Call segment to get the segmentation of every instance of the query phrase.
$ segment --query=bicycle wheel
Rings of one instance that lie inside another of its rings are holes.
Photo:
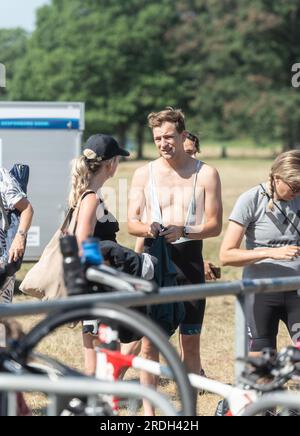
[[[131,330],[136,333],[147,337],[159,351],[165,359],[172,372],[177,385],[181,401],[182,409],[179,413],[184,416],[195,416],[195,404],[193,400],[193,392],[186,370],[173,347],[169,342],[168,337],[152,321],[137,313],[114,304],[106,304],[99,307],[93,307],[89,306],[61,313],[57,313],[48,317],[34,327],[20,342],[15,350],[17,359],[22,359],[26,361],[31,352],[39,343],[43,339],[57,328],[65,324],[85,319],[100,319],[104,323],[110,324],[111,322],[115,322],[124,327]]]

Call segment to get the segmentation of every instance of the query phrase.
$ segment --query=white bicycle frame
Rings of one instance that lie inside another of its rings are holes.
[[[267,410],[280,406],[288,408],[294,408],[300,410],[300,395],[277,391],[269,393],[261,394],[254,390],[247,390],[236,386],[232,386],[204,377],[194,374],[189,374],[189,379],[192,386],[196,389],[205,391],[219,396],[227,400],[229,407],[229,416],[254,416]],[[132,367],[139,370],[143,370],[157,376],[161,376],[173,379],[172,373],[168,367],[163,366],[156,362],[137,357],[132,360]]]
[[[189,374],[189,379],[191,384],[195,389],[202,390],[221,396],[227,400],[230,408],[230,413],[234,416],[241,416],[247,407],[257,401],[258,396],[256,391],[246,390],[228,385],[220,382],[193,374]],[[160,365],[160,363],[134,356],[123,356],[117,351],[114,357],[121,362],[124,357],[124,367],[146,372],[156,376],[162,376],[170,379],[174,379],[172,372],[168,367]],[[113,381],[113,376],[114,368],[112,363],[107,361],[106,354],[106,350],[102,350],[101,346],[97,352],[97,378],[104,381]],[[114,400],[111,396],[107,401],[114,407]]]

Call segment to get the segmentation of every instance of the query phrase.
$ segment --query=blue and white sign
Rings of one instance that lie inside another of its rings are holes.
[[[22,118],[24,119],[0,119],[0,129],[55,129],[59,130],[61,129],[74,130],[72,129],[78,130],[80,121],[79,119],[28,119]]]
[[[34,261],[39,259],[44,249],[63,220],[67,204],[70,176],[70,162],[80,155],[85,124],[85,104],[78,102],[6,102],[0,101],[0,166],[10,169],[16,163],[28,164],[30,168],[30,176],[28,190],[28,196],[35,210],[32,226],[28,234],[27,247],[25,261]]]
[[[5,105],[0,105],[0,129],[40,129],[63,130],[84,130],[83,120],[82,105],[77,104],[35,103],[9,103]]]

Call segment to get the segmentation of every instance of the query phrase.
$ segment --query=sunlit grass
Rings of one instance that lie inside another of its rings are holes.
[[[226,382],[232,382],[234,371],[234,299],[230,297],[208,299],[205,323],[202,338],[202,355],[203,365],[209,377]],[[222,160],[209,158],[203,152],[203,159],[218,169],[221,176],[223,187],[224,213],[224,232],[227,225],[227,219],[235,201],[242,192],[261,182],[266,180],[271,163],[270,154],[257,158],[247,159],[239,158]],[[38,350],[60,359],[75,368],[81,369],[83,364],[80,325],[75,330],[71,330],[67,327],[63,328],[45,340]],[[129,183],[133,173],[142,163],[136,162],[121,163],[117,178],[109,182],[110,186],[118,187],[118,178],[127,179]],[[211,240],[205,241],[204,248],[205,257],[218,265],[218,253],[222,236]],[[217,398],[211,395],[206,395],[199,400],[199,412],[203,415],[213,415],[216,406]],[[127,232],[126,224],[122,224],[120,233],[118,238],[120,243],[130,247],[134,247],[135,239],[129,236]],[[227,281],[241,279],[241,269],[224,268],[222,272],[223,280]],[[36,323],[40,317],[32,316],[22,320],[26,330]],[[44,405],[43,398],[34,396],[30,396],[31,405],[36,409]],[[286,344],[289,340],[283,328],[280,334],[280,345]],[[171,384],[161,389],[174,396],[174,386]],[[18,276],[18,278],[24,277],[24,273],[29,267],[25,264]],[[171,341],[177,346],[178,340],[176,335]],[[15,301],[24,300],[25,297],[17,297]],[[153,157],[155,157],[155,150],[152,149]]]

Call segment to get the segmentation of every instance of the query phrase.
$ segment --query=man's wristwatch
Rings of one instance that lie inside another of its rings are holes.
[[[183,237],[188,239],[189,238],[189,234],[187,230],[187,227],[184,226],[183,229]]]

